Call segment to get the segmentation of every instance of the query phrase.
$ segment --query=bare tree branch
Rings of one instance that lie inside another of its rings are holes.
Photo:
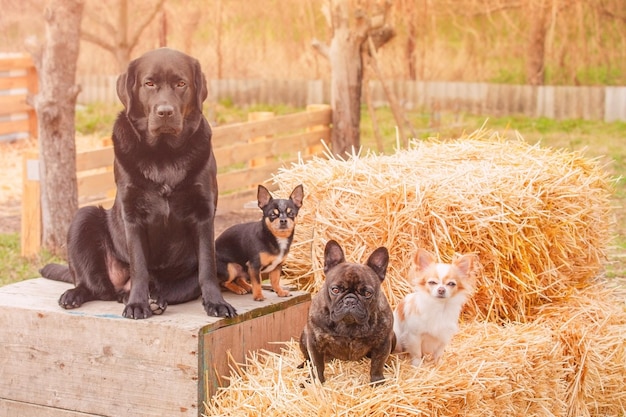
[[[329,46],[326,44],[321,43],[318,39],[313,39],[311,43],[312,47],[319,53],[323,56],[328,59],[329,57]]]
[[[137,30],[128,45],[130,50],[134,49],[138,42],[140,37],[149,24],[153,21],[156,16],[162,9],[163,3],[164,5],[165,0],[160,0],[159,2],[150,15],[146,18],[142,24],[138,26]]]
[[[102,38],[88,32],[82,31],[81,32],[80,36],[82,40],[92,43],[104,49],[113,53],[115,52],[115,45],[107,42]]]

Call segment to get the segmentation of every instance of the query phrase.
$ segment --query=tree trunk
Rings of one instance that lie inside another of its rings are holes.
[[[358,149],[360,145],[360,114],[362,79],[363,68],[360,50],[364,39],[350,30],[347,20],[347,9],[344,16],[346,20],[341,24],[335,21],[334,34],[330,43],[329,54],[330,65],[332,69],[331,83],[332,131],[332,150],[335,155],[345,156],[346,152],[351,152],[352,148]]]
[[[531,85],[543,85],[545,73],[544,71],[545,61],[545,44],[547,31],[548,9],[544,3],[544,0],[530,0],[528,4],[530,25],[528,42],[527,46],[526,79],[527,83]]]
[[[38,62],[39,84],[39,92],[35,98],[34,102],[39,122],[38,132],[39,136],[42,218],[43,234],[42,239],[44,248],[55,254],[64,255],[68,229],[78,205],[76,175],[75,120],[75,112],[76,98],[81,89],[75,84],[76,68],[79,50],[80,23],[85,0],[51,0],[45,10],[46,38],[40,56],[34,59]]]

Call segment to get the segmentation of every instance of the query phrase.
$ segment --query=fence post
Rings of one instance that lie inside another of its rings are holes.
[[[307,147],[304,152],[304,156],[311,156],[319,154],[323,152],[323,146],[321,143],[315,144],[317,145]],[[327,110],[331,109],[331,104],[310,104],[306,106],[306,112],[313,112],[323,110]],[[329,126],[319,125],[315,125],[307,128],[307,131],[311,132],[312,131],[320,130]],[[327,145],[328,146],[332,145],[329,142]]]
[[[38,254],[41,246],[41,215],[40,192],[39,161],[37,152],[33,151],[28,151],[23,153],[22,157],[23,161],[22,172],[23,189],[21,213],[21,256],[28,257]]]
[[[258,121],[271,119],[275,116],[275,112],[252,112],[248,114],[248,121]],[[249,167],[256,167],[266,165],[267,161],[267,157],[260,157],[254,158],[249,162]],[[249,143],[253,143],[265,141],[269,136],[259,136],[261,137],[256,137],[249,140]]]

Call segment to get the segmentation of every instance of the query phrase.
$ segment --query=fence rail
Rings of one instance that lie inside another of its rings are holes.
[[[626,87],[596,86],[538,86],[459,82],[394,81],[390,84],[396,96],[406,108],[422,108],[456,112],[463,111],[479,114],[499,115],[518,114],[534,117],[544,117],[558,119],[577,119],[613,121],[626,121]],[[304,108],[307,104],[331,102],[329,82],[322,80],[223,80],[209,80],[209,101],[230,100],[238,106],[257,104],[283,104]],[[78,99],[81,103],[101,102],[118,103],[115,88],[115,76],[78,77],[83,90]],[[368,86],[373,102],[377,105],[388,104],[380,81],[369,81]]]
[[[28,97],[37,93],[38,83],[36,71],[32,59],[25,55],[0,56],[0,140],[11,140],[30,137],[37,137],[37,120],[35,110],[27,102]]]
[[[247,122],[221,126],[213,128],[213,148],[218,165],[218,183],[219,189],[218,212],[227,212],[243,208],[245,203],[256,200],[257,184],[266,183],[279,168],[301,158],[306,159],[323,151],[322,139],[330,144],[331,109],[329,105],[312,105],[304,112],[275,117],[271,113],[251,114],[251,119],[261,119]],[[78,152],[76,157],[79,205],[101,205],[106,208],[112,206],[115,195],[115,181],[112,167],[114,155],[112,146],[108,146],[100,149]],[[39,252],[41,244],[41,230],[39,163],[37,154],[33,152],[23,154],[23,178],[21,252],[23,256],[31,256]]]

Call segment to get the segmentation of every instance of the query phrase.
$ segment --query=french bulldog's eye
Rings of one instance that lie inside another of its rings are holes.
[[[335,295],[337,295],[341,293],[341,289],[339,287],[335,286],[334,286],[332,287],[331,288],[331,293]]]
[[[362,295],[367,298],[368,298],[372,297],[373,293],[372,291],[366,290],[364,290]]]

